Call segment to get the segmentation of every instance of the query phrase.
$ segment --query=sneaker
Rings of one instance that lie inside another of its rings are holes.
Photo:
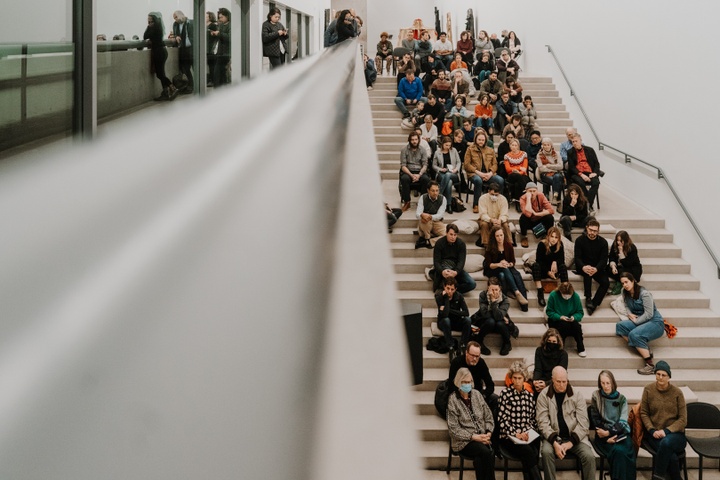
[[[578,354],[579,357],[583,358],[587,357],[587,355],[586,351],[579,351]]]
[[[644,367],[640,369],[637,369],[637,373],[643,375],[652,375],[655,373],[655,369],[654,365],[651,365],[646,363]]]
[[[367,89],[369,91],[373,90],[373,87],[372,86],[368,86]]]
[[[491,352],[489,348],[483,343],[481,345],[481,354],[484,355],[488,356],[491,355]]]

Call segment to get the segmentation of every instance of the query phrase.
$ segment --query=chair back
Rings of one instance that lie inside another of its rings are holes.
[[[510,50],[508,47],[499,47],[494,50],[494,57],[497,59],[501,58],[501,54],[503,50],[507,50],[509,54]]]
[[[393,56],[399,59],[401,58],[407,53],[413,54],[413,52],[406,48],[402,47],[395,47],[393,50]]]
[[[720,430],[720,410],[715,405],[703,402],[693,402],[687,404],[687,424],[686,428],[691,429],[702,429],[706,430],[711,429],[716,429]]]

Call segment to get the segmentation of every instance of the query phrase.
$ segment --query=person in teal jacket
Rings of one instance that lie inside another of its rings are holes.
[[[557,289],[550,293],[547,302],[546,313],[548,320],[548,327],[557,329],[564,339],[571,336],[576,340],[578,355],[585,358],[586,356],[581,323],[583,316],[583,310],[579,295],[575,292],[571,283],[566,281],[561,283]]]

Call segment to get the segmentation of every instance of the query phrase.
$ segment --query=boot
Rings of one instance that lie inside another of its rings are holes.
[[[544,291],[542,287],[537,289],[538,303],[538,304],[542,307],[546,306],[546,302],[544,296]]]
[[[154,101],[165,101],[169,100],[169,95],[168,88],[163,88],[162,92],[161,93],[159,97],[154,98]]]
[[[530,479],[533,480],[542,480],[542,476],[540,472],[540,470],[538,466],[534,466],[530,471]]]
[[[168,88],[168,100],[172,101],[173,100],[177,97],[179,93],[177,89],[174,85],[170,85]]]

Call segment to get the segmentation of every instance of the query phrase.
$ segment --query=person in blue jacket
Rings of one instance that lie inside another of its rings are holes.
[[[423,95],[423,88],[422,81],[416,77],[414,72],[408,71],[405,78],[401,80],[398,86],[398,95],[395,99],[395,103],[398,108],[403,114],[403,118],[407,118],[411,115],[408,110],[408,106],[415,106],[420,101],[427,102],[427,99]]]

